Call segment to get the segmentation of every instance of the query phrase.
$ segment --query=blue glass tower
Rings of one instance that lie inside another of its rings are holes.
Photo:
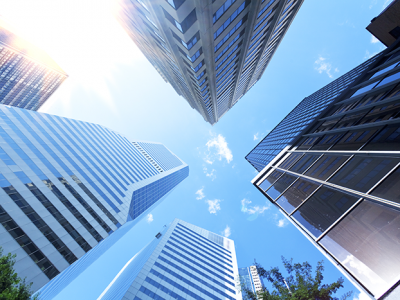
[[[18,274],[33,283],[33,289],[37,290],[56,276],[101,242],[105,250],[107,237],[128,221],[137,222],[188,175],[188,166],[160,143],[151,143],[131,142],[121,134],[99,125],[40,113],[8,106],[0,105],[0,245],[6,253],[10,252],[17,255],[16,270]],[[90,260],[86,260],[86,265],[90,264]]]
[[[241,299],[237,283],[238,272],[235,249],[233,241],[178,219],[175,219],[170,225],[163,228],[148,245],[130,259],[114,279],[98,298],[98,300],[117,300],[122,299],[126,300],[163,299],[197,299],[201,300],[212,299],[217,300],[221,299],[236,300]]]
[[[0,25],[0,104],[8,105],[37,111],[56,90],[67,77],[67,75],[54,61],[50,56],[37,47],[29,43]]]

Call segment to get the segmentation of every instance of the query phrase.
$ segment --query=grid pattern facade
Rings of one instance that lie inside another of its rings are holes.
[[[358,84],[346,90],[334,105],[322,114],[315,123],[308,127],[302,136],[291,148],[282,151],[279,161],[270,164],[263,173],[256,177],[254,183],[297,227],[361,289],[375,299],[382,299],[388,295],[391,300],[390,292],[400,281],[400,192],[398,186],[400,174],[400,49],[394,45],[376,57],[376,63],[371,65]]]
[[[160,199],[188,175],[188,167],[183,163],[177,167],[166,172],[159,172],[148,158],[151,154],[144,155],[130,142],[120,134],[98,125],[40,113],[8,106],[0,105],[0,224],[0,245],[4,251],[17,254],[17,262],[15,267],[19,275],[34,283],[33,290],[38,289],[89,251],[127,221],[133,193],[150,184],[146,194],[134,203],[144,211]],[[163,182],[165,176],[176,179],[161,185],[156,182]],[[146,198],[151,195],[151,202]],[[174,177],[175,172],[180,176]],[[136,219],[141,215],[135,214]]]
[[[39,49],[23,40],[4,28],[0,28],[0,104],[8,105],[18,107],[35,111],[39,109],[44,103],[55,91],[67,77],[65,73],[49,56]]]
[[[339,98],[342,93],[357,80],[362,73],[381,56],[377,55],[352,70],[316,92],[302,100],[266,137],[246,156],[246,160],[259,172],[267,166],[284,148],[293,144],[297,137],[301,136],[301,133],[320,116],[329,105]]]
[[[216,299],[227,299],[234,300],[242,298],[236,290],[235,280],[238,275],[234,245],[233,241],[180,220],[176,219],[170,225],[157,235],[153,242],[140,252],[141,258],[134,257],[124,268],[123,272],[117,276],[98,300],[117,299],[131,300],[146,299]]]
[[[182,163],[181,160],[177,157],[163,145],[161,144],[150,143],[144,142],[136,142],[137,146],[138,145],[148,153],[151,155],[151,156],[160,167],[165,171],[167,171],[174,168],[179,166],[183,164]]]
[[[194,0],[159,0],[155,1],[143,0],[119,0],[120,8],[116,15],[118,20],[132,39],[165,81],[170,83],[177,93],[185,98],[192,108],[197,110],[208,123],[214,124],[259,80],[304,0]]]
[[[242,290],[243,291],[243,287],[251,291],[255,294],[263,289],[264,285],[262,279],[259,277],[256,266],[249,266],[251,267],[240,268],[238,269],[240,281],[242,286],[241,288]],[[242,296],[243,300],[247,300],[250,299],[242,291]]]

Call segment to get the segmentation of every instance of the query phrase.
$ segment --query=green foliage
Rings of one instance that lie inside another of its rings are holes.
[[[293,259],[287,260],[282,256],[283,265],[289,275],[285,278],[280,271],[278,267],[274,267],[269,270],[264,269],[259,263],[255,262],[259,276],[272,284],[274,290],[271,292],[265,287],[257,295],[243,285],[242,286],[243,299],[255,300],[259,299],[266,300],[340,300],[333,295],[343,286],[344,279],[340,278],[335,282],[331,284],[322,284],[324,267],[323,266],[323,261],[319,261],[314,276],[313,273],[312,266],[307,262],[301,263],[293,263]],[[342,300],[349,298],[352,294],[352,292],[348,292],[340,298]]]
[[[15,259],[16,255],[11,255],[9,252],[7,255],[3,255],[3,251],[0,246],[0,300],[29,300],[32,294],[30,290],[32,284],[26,284],[25,279],[21,279],[18,275],[14,270]],[[33,299],[37,299],[36,295]]]

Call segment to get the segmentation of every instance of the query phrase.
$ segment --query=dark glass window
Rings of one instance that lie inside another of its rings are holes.
[[[352,131],[348,132],[339,140],[337,144],[332,147],[331,150],[357,150],[367,142],[379,129],[364,129],[362,130],[356,131]]]
[[[398,157],[387,157],[389,156],[375,157],[359,155],[353,158],[342,167],[329,181],[335,184],[356,190],[363,192],[366,192],[370,189],[393,168],[395,167],[400,160]]]
[[[285,174],[277,180],[271,188],[266,192],[271,198],[275,200],[278,196],[290,186],[297,178],[296,176],[288,175],[290,174]]]
[[[335,172],[350,156],[350,155],[339,156],[337,155],[324,155],[304,174],[311,177],[317,178],[321,180],[325,180]]]
[[[260,188],[265,191],[266,190],[283,174],[283,172],[275,170],[259,185]]]
[[[400,215],[399,211],[374,203],[365,200],[359,205],[348,215],[335,226],[320,242],[331,254],[378,298],[381,294],[385,292],[397,282],[400,271]]]
[[[370,150],[389,151],[400,150],[400,125],[396,124],[387,126],[378,133],[362,150]]]
[[[302,174],[306,169],[310,167],[311,164],[317,160],[320,156],[320,154],[306,154],[292,167],[290,169],[291,171]]]
[[[177,10],[186,0],[166,0],[173,8]]]
[[[303,179],[299,179],[278,199],[277,203],[289,214],[293,212],[310,194],[316,190],[319,185],[316,183]]]
[[[309,231],[313,235],[317,238],[351,207],[359,198],[326,187],[322,187],[305,202],[292,216]]]
[[[397,73],[390,75],[386,76],[376,87],[378,87],[391,82],[395,80],[400,79],[400,72],[397,72]]]
[[[307,150],[311,148],[318,140],[319,137],[309,137],[302,140],[301,145],[295,150]]]
[[[391,120],[399,117],[400,111],[400,103],[394,103],[396,104],[391,104],[381,107],[376,107],[370,110],[360,121],[358,125],[369,123],[373,123],[382,121]]]
[[[297,159],[303,155],[303,153],[292,153],[287,157],[281,165],[279,165],[279,168],[286,169],[288,169],[293,163],[297,161]]]
[[[400,178],[400,168],[398,168],[390,175],[381,183],[380,183],[378,187],[373,190],[372,195],[379,197],[396,202],[396,203],[400,203],[400,184],[399,186]]]
[[[318,140],[317,144],[316,144],[310,149],[313,150],[326,150],[329,148],[340,139],[343,135],[343,133],[339,133],[337,134],[329,134],[325,135]]]

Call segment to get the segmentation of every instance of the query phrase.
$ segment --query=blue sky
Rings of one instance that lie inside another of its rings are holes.
[[[45,105],[41,111],[66,117],[97,123],[121,132],[132,140],[154,141],[163,143],[190,166],[190,176],[183,182],[131,232],[66,289],[57,299],[95,299],[129,259],[153,238],[163,225],[179,218],[211,231],[228,236],[235,241],[239,267],[251,265],[255,258],[265,267],[281,266],[281,255],[299,262],[308,261],[314,266],[323,257],[300,232],[287,222],[277,209],[268,204],[266,199],[250,182],[257,173],[244,157],[262,138],[304,98],[356,66],[385,47],[364,29],[373,17],[377,16],[390,1],[386,0],[338,0],[332,1],[308,0],[304,3],[261,79],[215,126],[210,125],[166,84],[111,16],[107,1],[83,0],[38,0],[33,3],[27,0],[0,1],[1,18],[6,21],[19,33],[46,50],[70,76]],[[330,283],[342,275],[325,259],[325,280]],[[354,299],[363,299],[349,281],[345,281],[345,291],[354,290]]]

